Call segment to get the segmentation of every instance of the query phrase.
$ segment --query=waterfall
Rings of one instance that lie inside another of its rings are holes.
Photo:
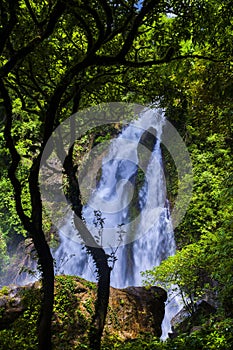
[[[108,154],[103,160],[100,180],[90,197],[88,202],[83,209],[83,216],[89,229],[99,240],[108,255],[114,252],[116,259],[111,275],[111,286],[118,288],[123,288],[129,286],[138,286],[142,284],[142,278],[140,272],[150,269],[159,264],[162,260],[175,253],[175,244],[169,209],[169,204],[166,198],[166,189],[160,144],[161,137],[166,120],[163,113],[160,109],[149,109],[141,114],[139,118],[126,126],[118,137],[112,141],[109,147]],[[86,253],[84,246],[77,241],[77,232],[72,221],[72,213],[69,213],[65,223],[59,230],[60,242],[59,248],[54,252],[54,257],[57,263],[57,272],[79,276],[95,282],[95,268],[90,257]],[[149,151],[141,142],[143,134],[148,129],[155,130],[153,150]],[[170,326],[169,320],[172,308],[177,312],[177,306],[174,302],[167,307],[163,327],[163,339],[165,339]],[[135,185],[140,169],[144,170],[143,182],[137,192],[135,201]],[[104,223],[101,233],[96,220],[96,209],[100,213]],[[133,218],[131,200],[137,207],[137,213]],[[123,226],[123,233],[119,230]]]
[[[116,252],[117,258],[111,277],[111,285],[115,287],[120,288],[130,285],[138,285],[142,283],[140,272],[159,264],[164,259],[175,252],[175,244],[169,212],[169,207],[166,197],[166,189],[161,156],[160,141],[163,126],[166,121],[163,113],[159,110],[148,110],[136,121],[127,126],[118,137],[112,141],[108,154],[103,161],[101,178],[97,187],[89,200],[88,204],[83,208],[83,215],[90,230],[94,230],[93,235],[98,235],[93,225],[95,219],[95,210],[100,210],[104,219],[103,245],[108,254],[112,250],[107,246],[117,246],[117,226],[124,224],[124,230],[127,230],[125,239]],[[72,221],[72,214],[70,214],[60,232],[61,243],[54,255],[57,262],[61,265],[63,273],[79,275],[91,280],[95,280],[94,268],[82,245],[77,242],[77,234]],[[135,221],[130,219],[130,201],[132,197],[132,191],[139,166],[139,142],[142,135],[150,126],[156,130],[156,140],[153,151],[149,152],[145,147],[141,153],[148,151],[150,158],[145,170],[145,177],[144,182],[138,194],[138,204],[140,212]]]

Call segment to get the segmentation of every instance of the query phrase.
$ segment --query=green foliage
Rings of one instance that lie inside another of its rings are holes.
[[[17,214],[15,204],[13,191],[11,183],[7,177],[7,173],[4,168],[0,168],[0,175],[1,173],[0,182],[0,213],[1,227],[2,233],[5,238],[8,236],[14,235],[16,233],[25,235],[25,231],[23,228],[19,218]],[[0,155],[3,156],[5,155]]]
[[[25,305],[25,310],[22,316],[17,319],[9,328],[0,331],[0,340],[1,338],[0,347],[1,350],[10,350],[17,349],[15,350],[26,349],[37,349],[37,332],[36,328],[39,315],[40,301],[41,296],[40,294],[40,290],[36,289],[31,291],[26,289],[22,293],[23,304]]]
[[[77,307],[77,297],[75,296],[76,290],[74,277],[69,276],[57,276],[56,278],[55,301],[54,306],[53,323],[52,328],[54,349],[76,349],[83,348],[80,346],[88,343],[88,336],[87,332],[91,319],[90,315],[94,309],[94,301],[90,293],[90,297],[86,302],[84,307]],[[21,316],[7,329],[0,331],[0,350],[15,350],[26,349],[30,350],[37,349],[37,328],[41,297],[41,289],[36,288],[32,289],[25,289],[22,293],[22,300],[25,310]],[[0,291],[4,294],[8,293],[8,289],[5,288]],[[92,283],[87,282],[88,287],[94,288]],[[86,312],[84,311],[86,307]]]
[[[77,307],[77,299],[75,295],[75,285],[74,278],[70,276],[57,276],[56,279],[57,283],[56,288],[54,308],[53,327],[52,329],[53,333],[53,338],[54,348],[59,349],[65,349],[63,348],[72,349],[72,343],[74,348],[78,348],[78,344],[79,344],[85,341],[87,342],[87,333],[84,332],[84,329],[88,329],[90,321],[90,317],[87,317],[86,313],[82,312],[82,308]],[[90,304],[87,303],[89,306],[88,310],[90,310]],[[74,346],[75,342],[77,345]],[[93,305],[93,299],[92,302]]]
[[[169,339],[163,342],[159,340],[159,339],[147,334],[145,334],[138,338],[122,342],[114,338],[110,338],[105,340],[103,344],[103,350],[117,349],[121,350],[136,349],[142,349],[147,350],[151,349],[162,350],[208,350],[212,349],[231,350],[233,343],[232,328],[233,326],[232,319],[226,319],[222,321],[214,321],[206,325],[199,330],[195,331],[190,334],[183,334],[174,339]]]
[[[151,272],[146,273],[147,283],[161,283],[165,286],[176,285],[182,295],[188,297],[189,305],[185,305],[194,310],[194,303],[206,293],[215,295],[220,305],[218,312],[232,318],[232,262],[229,258],[232,254],[232,235],[233,231],[232,220],[233,203],[232,198],[232,170],[233,166],[232,153],[233,135],[232,102],[232,54],[226,56],[227,50],[220,50],[216,45],[225,45],[229,38],[223,32],[224,17],[215,25],[213,21],[214,15],[225,13],[229,5],[228,1],[223,5],[217,1],[209,1],[199,5],[207,16],[210,27],[202,30],[202,34],[196,32],[180,41],[182,52],[203,53],[207,48],[219,61],[213,62],[189,60],[182,62],[174,62],[165,68],[161,67],[153,72],[159,81],[157,86],[148,82],[155,95],[159,96],[160,104],[166,108],[167,117],[179,131],[187,145],[193,164],[194,183],[192,199],[183,221],[175,230],[178,252]],[[164,151],[165,167],[168,195],[172,205],[175,200],[176,194],[175,170],[167,155]],[[214,40],[209,29],[214,27],[218,33]],[[192,18],[199,22],[194,11]],[[173,175],[172,181],[168,178]],[[225,60],[219,60],[225,56]],[[177,8],[175,4],[174,13]]]
[[[2,296],[3,295],[8,295],[9,293],[9,288],[7,286],[3,286],[0,291],[0,295]]]
[[[176,293],[180,293],[187,309],[192,314],[195,310],[195,302],[204,295],[208,288],[208,283],[205,282],[207,272],[206,271],[205,256],[207,252],[205,248],[200,243],[196,244],[191,244],[185,247],[180,251],[179,251],[173,256],[162,262],[160,266],[156,267],[151,271],[143,272],[144,282],[148,285],[160,284],[164,288],[172,288]]]
[[[9,258],[7,254],[7,248],[6,243],[0,228],[0,277],[4,272],[4,268],[7,264]]]

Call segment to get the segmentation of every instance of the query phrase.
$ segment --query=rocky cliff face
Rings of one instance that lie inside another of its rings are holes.
[[[161,337],[161,324],[164,316],[165,302],[167,297],[166,293],[163,289],[156,287],[147,289],[143,287],[128,287],[130,288],[120,289],[111,288],[108,314],[104,331],[104,336],[111,335],[123,340],[136,338],[139,334],[148,333]],[[53,327],[54,339],[56,334],[64,333],[69,339],[69,343],[77,344],[79,337],[83,337],[84,333],[88,334],[88,326],[94,311],[94,307],[96,288],[96,284],[88,282],[77,277],[65,276],[59,276],[56,278],[55,301]],[[23,287],[10,286],[3,288],[0,292],[0,337],[2,329],[13,329],[24,323],[24,328],[27,329],[28,309],[33,316],[33,306],[38,311],[38,306],[40,295],[41,284],[36,282]]]

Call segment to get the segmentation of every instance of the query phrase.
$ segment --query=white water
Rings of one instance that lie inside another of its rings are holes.
[[[142,285],[141,272],[160,264],[162,260],[175,253],[175,245],[173,231],[169,211],[169,205],[166,199],[166,190],[160,146],[160,139],[164,125],[166,121],[161,110],[148,110],[137,120],[124,129],[117,139],[113,140],[110,146],[108,155],[103,162],[101,179],[97,187],[93,192],[87,205],[83,210],[83,215],[90,230],[94,235],[98,235],[98,231],[94,227],[93,223],[95,219],[94,210],[100,210],[104,219],[104,228],[101,237],[101,242],[109,256],[112,251],[116,251],[116,261],[111,276],[111,286],[118,288]],[[91,260],[82,245],[78,243],[77,234],[72,221],[72,214],[69,214],[65,223],[60,230],[60,245],[54,254],[57,265],[57,272],[81,276],[86,279],[95,281],[95,269]],[[135,180],[138,167],[143,168],[143,161],[139,158],[144,155],[149,159],[145,168],[145,181],[139,193],[138,200],[139,213],[135,220],[130,220],[130,202],[132,198]],[[140,152],[139,141],[142,134],[152,126],[156,131],[157,140],[154,149],[151,153],[146,149],[142,147]],[[170,326],[170,318],[179,311],[176,302],[168,304],[163,324],[163,332],[162,339],[166,339]],[[119,247],[119,225],[123,223],[125,232]]]

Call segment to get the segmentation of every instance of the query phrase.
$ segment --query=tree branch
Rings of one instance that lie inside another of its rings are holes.
[[[16,171],[18,167],[21,158],[15,147],[11,133],[12,125],[12,106],[10,97],[2,79],[0,79],[0,87],[1,95],[3,99],[6,113],[6,123],[4,131],[5,141],[6,139],[6,145],[11,155],[11,164],[8,170],[8,174],[14,189],[14,195],[16,206],[16,210],[18,215],[21,220],[26,231],[31,232],[31,223],[29,217],[25,213],[23,209],[21,199],[22,201],[22,190],[21,185],[19,181],[16,176]]]
[[[112,268],[108,265],[108,257],[102,247],[97,243],[88,229],[82,220],[82,204],[81,202],[79,185],[75,173],[75,168],[72,160],[73,146],[71,146],[63,164],[69,183],[69,192],[66,196],[70,203],[75,214],[74,219],[74,223],[83,241],[88,252],[92,257],[97,270],[98,283],[97,298],[95,308],[95,312],[93,316],[90,331],[90,337],[89,335],[91,349],[99,350],[106,317],[110,290],[110,276]],[[64,151],[59,141],[58,148],[59,146],[59,154]]]
[[[146,16],[157,4],[158,6],[159,0],[154,1],[150,1],[148,4],[143,6],[139,13],[136,17],[134,21],[133,25],[126,39],[125,40],[123,45],[118,55],[117,56],[118,59],[121,60],[125,57],[131,48],[132,46],[132,44],[137,34],[138,30],[139,27]]]
[[[36,17],[35,13],[34,13],[30,3],[28,0],[24,0],[27,7],[29,13],[33,21],[38,28],[41,29],[41,26]]]
[[[87,51],[91,51],[90,50],[93,45],[93,38],[92,33],[90,29],[90,28],[82,17],[83,16],[81,16],[75,11],[74,10],[74,15],[79,22],[80,22],[81,26],[84,30],[86,32],[86,36],[88,43],[88,47]],[[77,47],[75,43],[74,42],[75,47]]]
[[[57,23],[59,19],[62,15],[66,7],[65,3],[61,0],[57,2],[57,3],[54,7],[53,11],[52,11],[46,28],[43,34],[41,35],[36,37],[32,40],[25,46],[18,50],[13,57],[11,57],[8,61],[0,70],[0,77],[4,77],[8,75],[8,74],[15,66],[19,61],[25,59],[25,57],[29,54],[40,44],[53,33],[54,28]]]
[[[101,44],[105,37],[105,29],[104,25],[101,20],[98,12],[94,9],[89,6],[90,5],[85,4],[85,6],[81,6],[82,9],[90,14],[91,14],[94,19],[98,30],[99,30],[98,37],[96,41],[93,45],[90,51],[94,52],[100,48]],[[94,38],[94,35],[93,36]]]
[[[110,56],[103,56],[95,55],[95,64],[99,66],[110,66],[115,64],[122,65],[128,67],[140,68],[147,67],[151,67],[155,65],[159,65],[173,61],[175,61],[187,59],[201,59],[210,61],[215,62],[222,62],[225,60],[219,60],[211,56],[197,55],[183,55],[169,58],[169,59],[165,56],[164,58],[156,60],[151,60],[139,62],[137,61],[131,61],[124,58],[120,59],[119,60],[118,56],[114,57]]]
[[[18,5],[19,1],[17,0],[13,0],[9,2],[9,4],[10,18],[4,29],[4,26],[0,31],[0,39],[1,37],[0,46],[0,53],[2,53],[6,43],[7,39],[9,38],[12,31],[17,22],[17,18],[15,10]],[[3,18],[2,19],[2,25],[3,23]],[[2,3],[2,7],[4,6]],[[3,9],[1,9],[2,11],[3,12]],[[1,17],[3,17],[3,14],[2,15]]]
[[[113,17],[111,8],[106,0],[101,0],[100,2],[105,12],[106,16],[106,21],[107,27],[105,33],[105,37],[106,37],[111,33],[113,21]]]

